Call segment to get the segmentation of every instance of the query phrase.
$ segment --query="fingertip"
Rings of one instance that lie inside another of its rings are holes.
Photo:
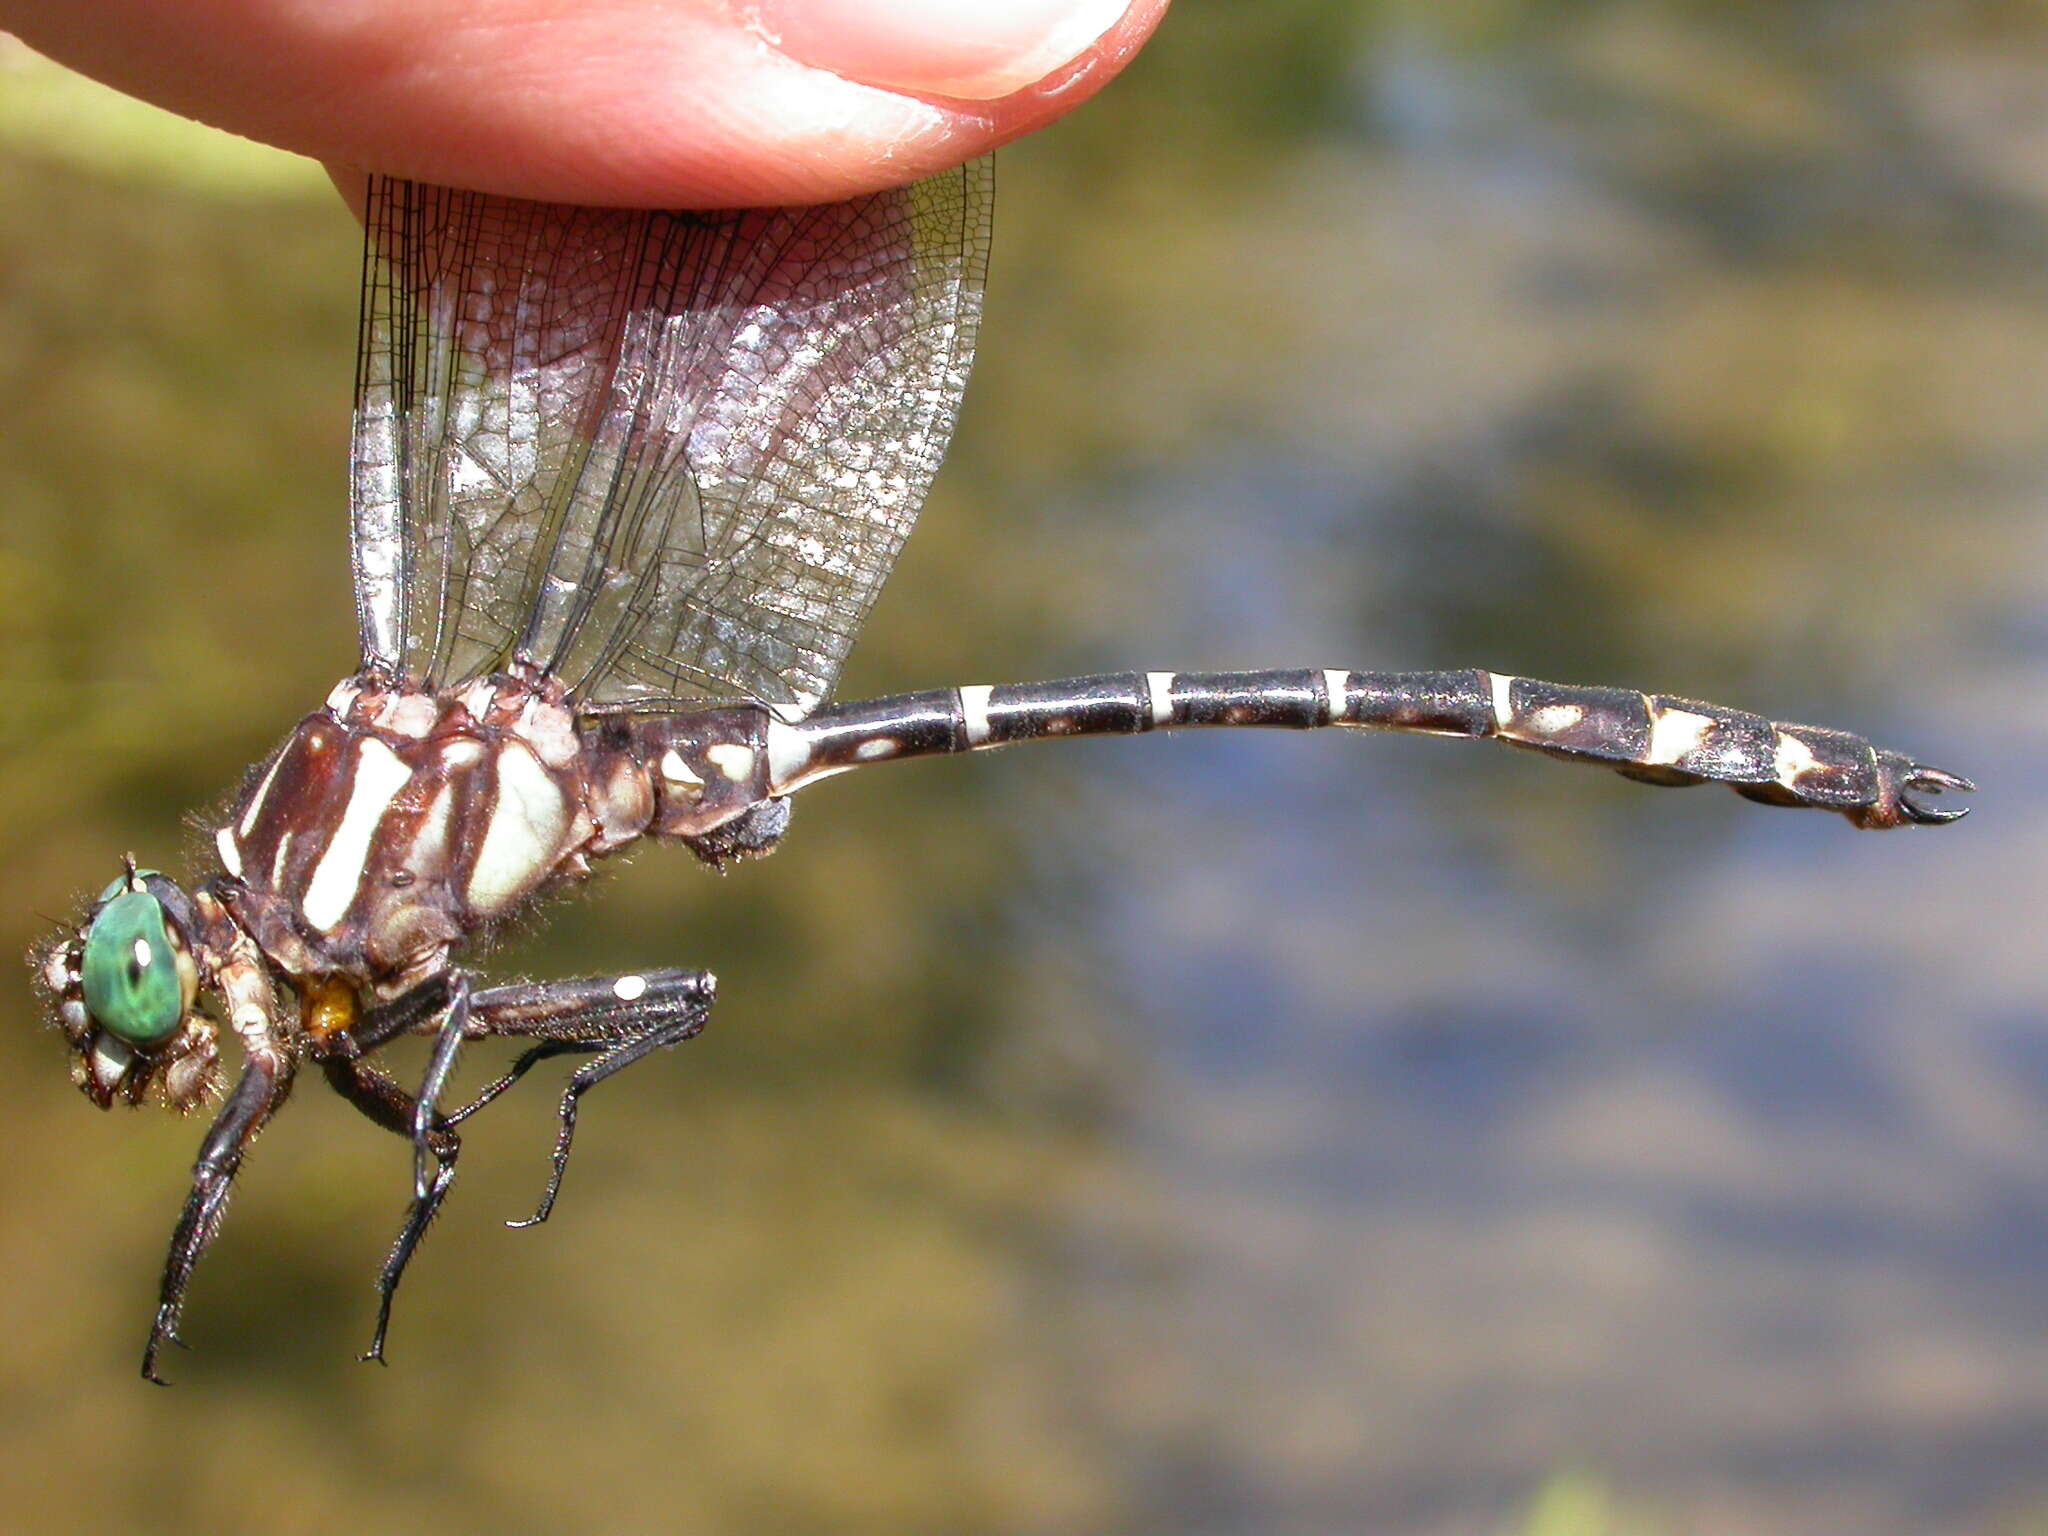
[[[872,86],[962,100],[993,101],[1029,88],[1090,50],[1126,17],[1131,0],[1023,0],[962,6],[957,0],[759,0],[753,23],[764,41],[794,61]]]
[[[662,0],[366,0],[311,8],[284,0],[94,0],[92,7],[50,5],[31,42],[112,84],[218,126],[322,160],[359,212],[364,170],[549,201],[668,207],[770,205],[833,201],[916,179],[981,156],[1081,105],[1113,78],[1159,23],[1169,0],[751,0],[752,4]]]

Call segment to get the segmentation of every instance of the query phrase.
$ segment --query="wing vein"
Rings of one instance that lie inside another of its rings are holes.
[[[827,697],[859,626],[906,539],[950,437],[971,363],[988,245],[988,171],[979,165],[911,187],[822,207],[694,213],[565,208],[374,180],[367,223],[352,482],[352,545],[363,665],[439,688],[511,666],[557,675],[588,710],[671,709],[709,700],[756,699],[797,715]]]

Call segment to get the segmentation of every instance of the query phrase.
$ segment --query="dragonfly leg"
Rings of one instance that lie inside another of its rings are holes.
[[[425,1201],[437,1175],[434,1169],[435,1157],[430,1143],[439,1096],[448,1079],[470,1023],[472,991],[468,975],[457,972],[450,979],[451,989],[446,1009],[437,1032],[433,1052],[420,1089],[414,1101],[411,1131],[415,1154],[415,1199]]]
[[[366,1056],[401,1035],[423,1032],[429,1020],[448,1006],[453,990],[451,979],[445,973],[415,986],[410,990],[361,1014],[346,1031],[338,1031],[315,1043],[315,1054],[339,1056],[352,1059]]]
[[[251,1049],[239,1080],[210,1127],[195,1162],[192,1187],[172,1238],[161,1283],[159,1303],[143,1358],[141,1375],[159,1385],[166,1385],[155,1366],[164,1343],[182,1343],[177,1331],[187,1289],[198,1261],[216,1236],[232,1184],[250,1143],[289,1093],[292,1081],[292,1059],[281,1050]]]
[[[446,1118],[437,1118],[429,1125],[427,1145],[437,1165],[427,1190],[415,1193],[402,1228],[378,1274],[379,1307],[373,1341],[361,1360],[382,1362],[395,1294],[410,1259],[452,1185],[461,1148],[460,1139]],[[383,1072],[357,1060],[329,1057],[322,1065],[331,1086],[376,1125],[411,1140],[415,1134],[417,1100]]]
[[[715,997],[715,978],[705,971],[663,970],[618,977],[508,986],[476,992],[470,1001],[471,1036],[537,1039],[537,1043],[521,1054],[504,1077],[485,1087],[473,1101],[448,1116],[446,1124],[460,1123],[507,1090],[538,1062],[562,1054],[595,1054],[574,1073],[562,1097],[550,1179],[533,1216],[507,1224],[520,1228],[546,1221],[555,1203],[571,1152],[580,1097],[592,1087],[659,1050],[684,1042],[701,1032]]]

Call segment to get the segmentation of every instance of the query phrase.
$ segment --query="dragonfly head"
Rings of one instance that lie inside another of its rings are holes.
[[[134,1106],[156,1085],[165,1104],[184,1112],[210,1097],[219,1081],[215,1026],[196,1011],[200,976],[192,944],[193,910],[189,898],[164,876],[129,865],[100,893],[78,929],[36,955],[36,973],[48,995],[54,1018],[74,1052],[72,1079],[102,1109],[119,1100]]]

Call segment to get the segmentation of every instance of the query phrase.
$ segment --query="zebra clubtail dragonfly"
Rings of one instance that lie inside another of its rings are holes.
[[[132,862],[34,963],[85,1094],[100,1107],[155,1100],[188,1112],[218,1092],[222,1025],[240,1044],[241,1070],[205,1136],[170,1247],[141,1369],[151,1381],[247,1151],[309,1062],[355,1109],[415,1147],[412,1203],[382,1269],[370,1358],[381,1359],[399,1279],[453,1182],[463,1123],[548,1057],[584,1055],[562,1096],[551,1173],[529,1224],[546,1220],[560,1191],[583,1094],[627,1066],[700,1032],[715,998],[709,972],[682,970],[486,987],[460,961],[467,945],[643,836],[679,841],[710,865],[773,850],[803,785],[858,766],[1057,737],[1212,726],[1353,727],[1496,740],[1670,786],[1718,781],[1759,802],[1833,810],[1870,829],[1956,819],[1930,798],[1969,782],[1842,733],[1630,689],[1561,686],[1487,671],[1131,672],[1015,686],[961,686],[846,705],[826,702],[861,623],[904,543],[951,434],[973,355],[989,243],[990,175],[977,165],[909,187],[820,208],[649,213],[551,206],[376,179],[370,186],[352,463],[352,562],[361,647],[358,668],[247,777],[213,833],[219,867],[190,890]],[[441,1100],[464,1043],[499,1038],[526,1043],[508,1072],[459,1106]],[[402,1085],[374,1058],[406,1034],[432,1039],[423,1080]]]

